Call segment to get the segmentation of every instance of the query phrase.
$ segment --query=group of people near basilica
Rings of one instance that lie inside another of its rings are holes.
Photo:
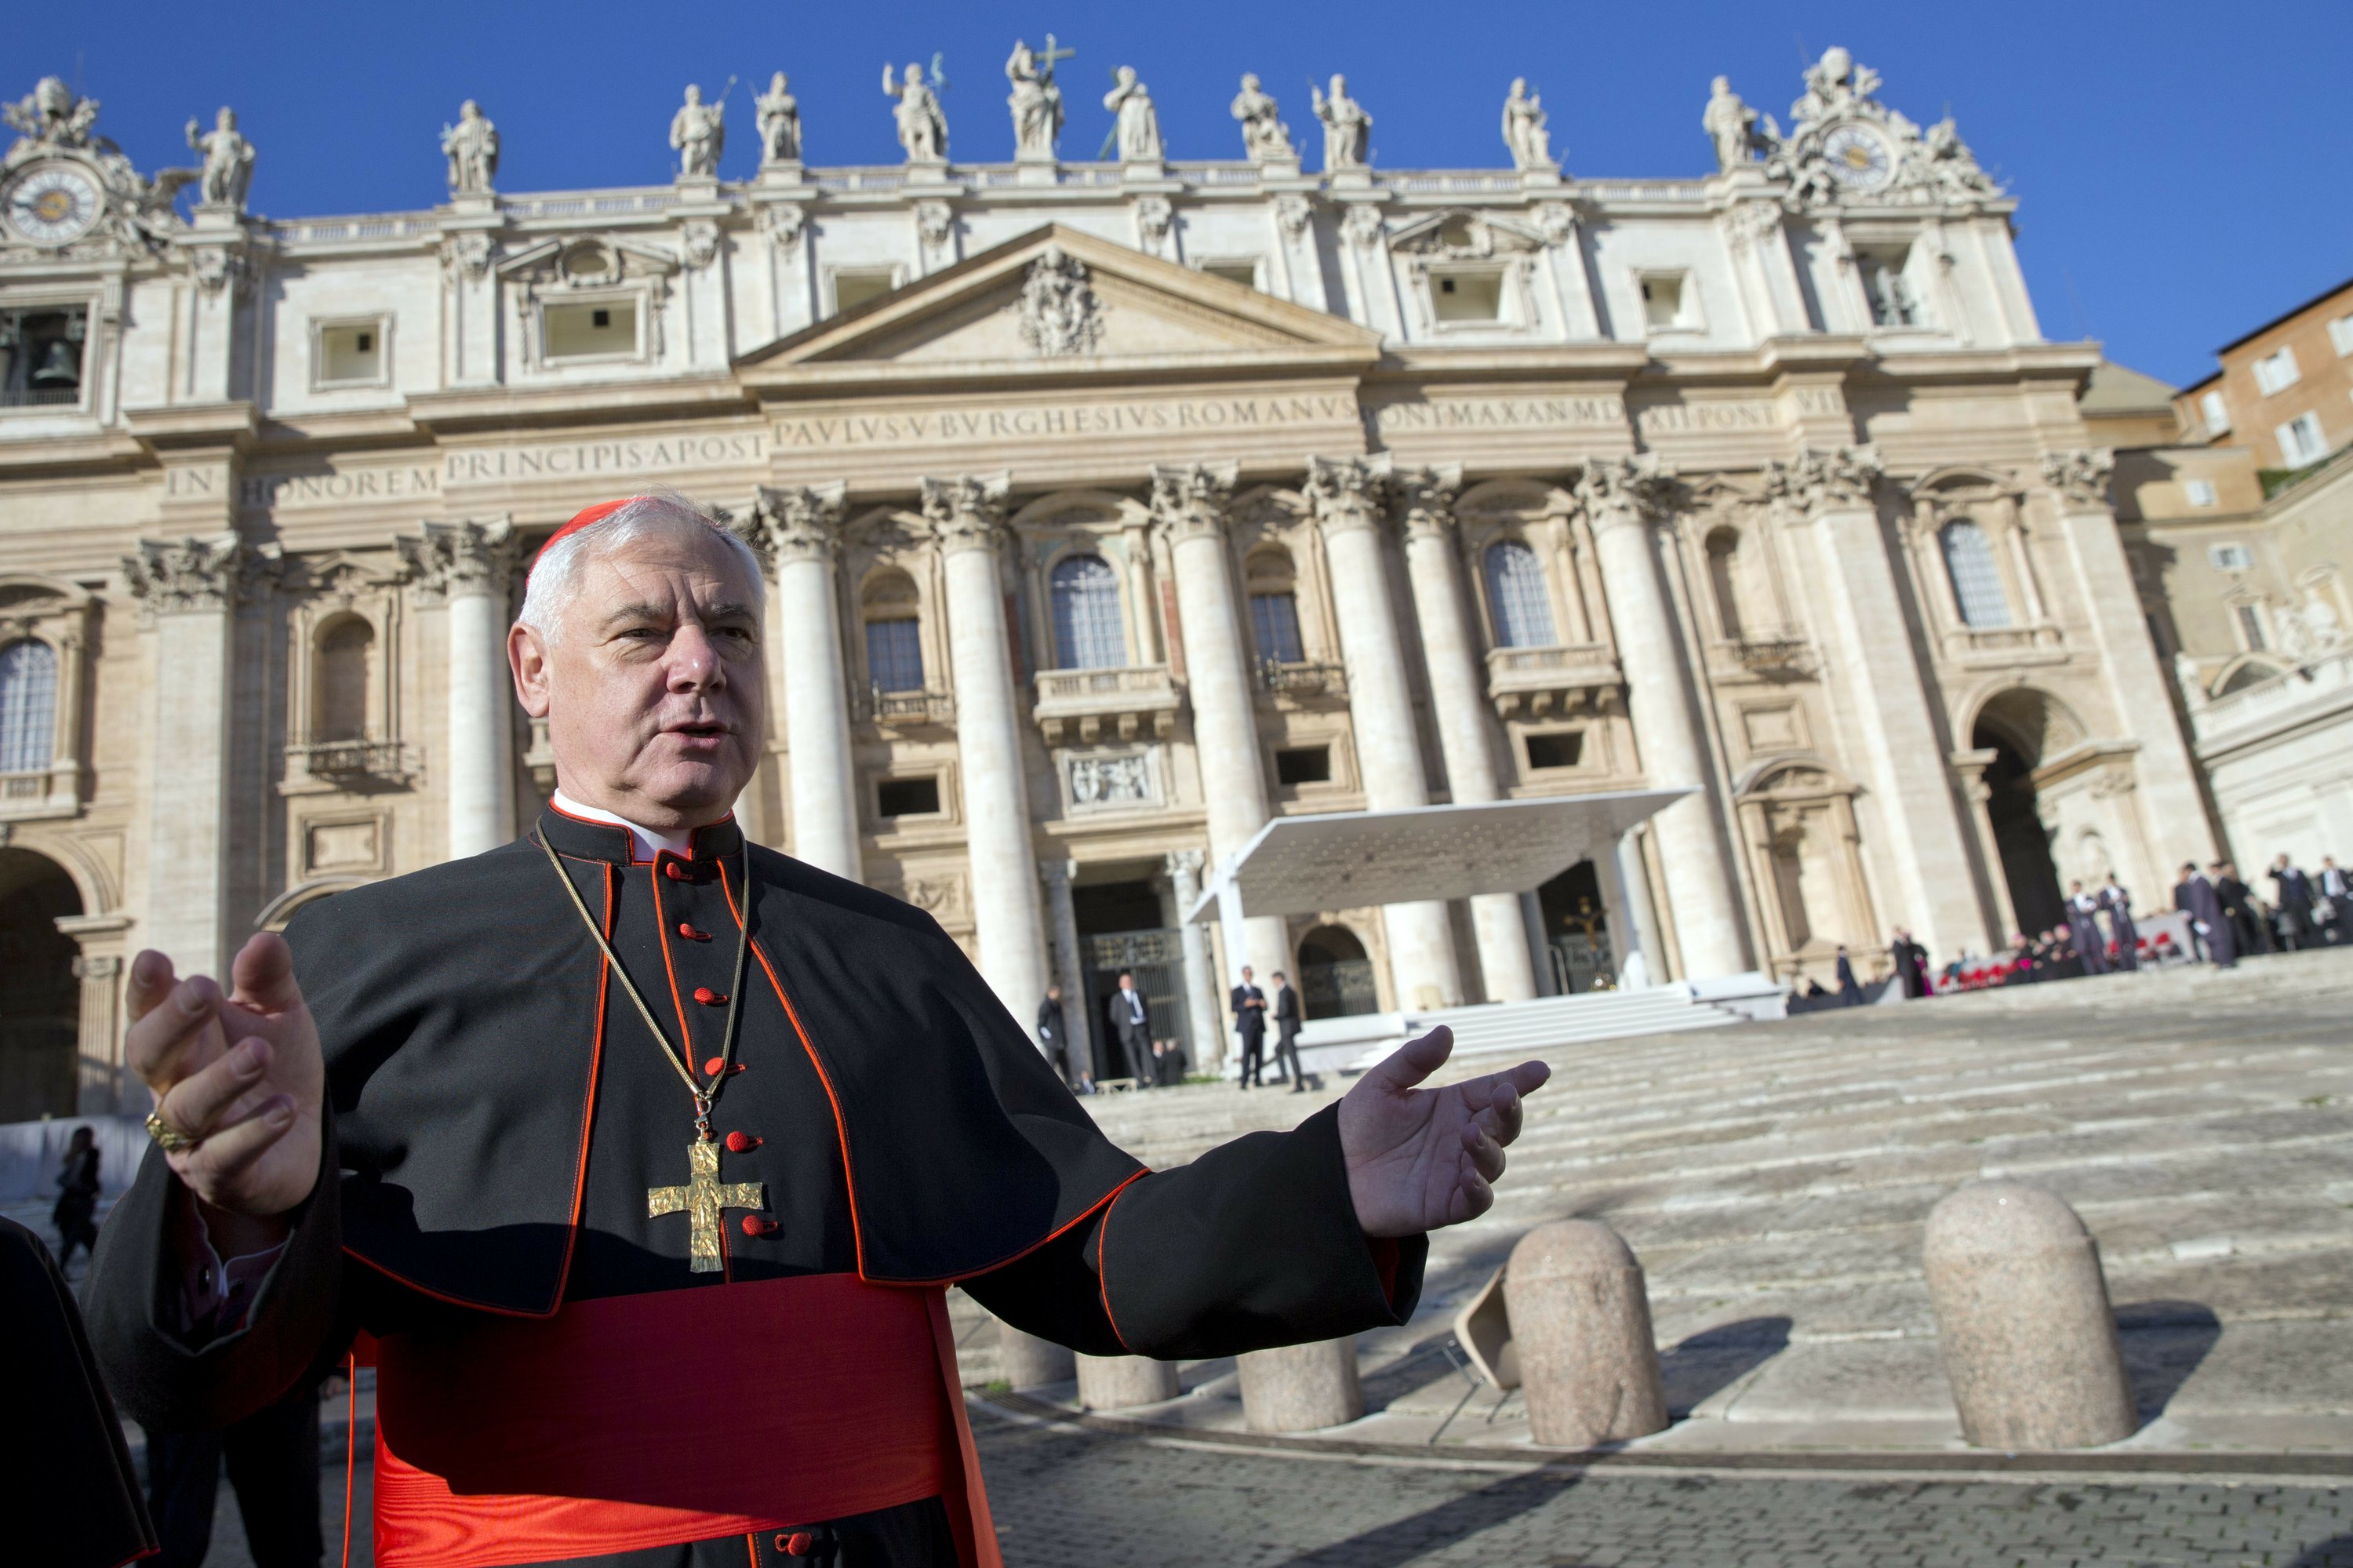
[[[2196,956],[2227,969],[2244,957],[2353,942],[2353,878],[2329,855],[2323,855],[2317,873],[2308,873],[2295,864],[2290,854],[2280,853],[2265,874],[2274,887],[2269,901],[2260,896],[2228,859],[2215,860],[2203,872],[2193,863],[2184,863],[2173,892],[2173,907],[2188,916]]]
[[[1063,1079],[1077,1094],[1091,1095],[1111,1086],[1142,1088],[1173,1086],[1185,1082],[1191,1064],[1180,1040],[1161,1036],[1155,1028],[1150,1002],[1131,970],[1121,970],[1116,988],[1104,998],[1102,1043],[1097,1057],[1104,1070],[1099,1076],[1083,1048],[1075,1054],[1061,986],[1050,984],[1038,1010],[1035,1026],[1040,1048]],[[1239,1087],[1264,1087],[1266,1041],[1270,1024],[1275,1033],[1273,1083],[1303,1093],[1311,1084],[1300,1063],[1296,1043],[1304,1019],[1299,992],[1279,969],[1272,976],[1272,995],[1255,982],[1254,969],[1245,965],[1229,996],[1234,1035],[1240,1045]]]

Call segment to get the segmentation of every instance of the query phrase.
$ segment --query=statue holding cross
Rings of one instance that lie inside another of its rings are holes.
[[[1075,57],[1075,51],[1058,48],[1055,37],[1049,33],[1043,51],[1033,51],[1023,40],[1018,40],[1005,68],[1012,90],[1008,100],[1015,132],[1018,160],[1052,162],[1064,118],[1061,95],[1053,77],[1056,62]]]

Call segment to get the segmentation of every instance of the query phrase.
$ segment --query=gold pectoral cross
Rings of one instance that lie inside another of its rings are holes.
[[[720,1234],[722,1211],[726,1208],[765,1209],[765,1205],[764,1182],[723,1183],[719,1179],[721,1148],[716,1141],[699,1139],[688,1147],[691,1175],[688,1185],[649,1188],[648,1194],[649,1217],[660,1217],[683,1211],[690,1215],[690,1267],[692,1272],[719,1272],[723,1268]]]

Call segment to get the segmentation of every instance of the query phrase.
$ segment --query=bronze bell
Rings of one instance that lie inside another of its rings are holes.
[[[29,378],[31,385],[43,387],[78,387],[79,379],[79,357],[70,344],[63,339],[55,339],[47,345],[41,361]]]

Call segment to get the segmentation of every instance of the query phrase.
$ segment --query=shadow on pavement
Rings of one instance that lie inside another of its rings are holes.
[[[2353,1533],[2347,1533],[2313,1545],[2295,1558],[2289,1568],[2353,1568]]]
[[[1661,1355],[1661,1367],[1670,1414],[1680,1420],[1711,1396],[1736,1383],[1787,1347],[1793,1319],[1786,1316],[1767,1316],[1729,1322],[1689,1336]]]
[[[2215,1346],[2223,1330],[2215,1313],[2203,1304],[2187,1300],[2161,1299],[2124,1305],[2115,1310],[2123,1350],[2140,1418],[2145,1422],[2156,1419]]]
[[[1435,1551],[1541,1507],[1580,1483],[1582,1477],[1572,1474],[1540,1472],[1510,1477],[1427,1510],[1287,1559],[1278,1568],[1390,1568],[1416,1561]]]

